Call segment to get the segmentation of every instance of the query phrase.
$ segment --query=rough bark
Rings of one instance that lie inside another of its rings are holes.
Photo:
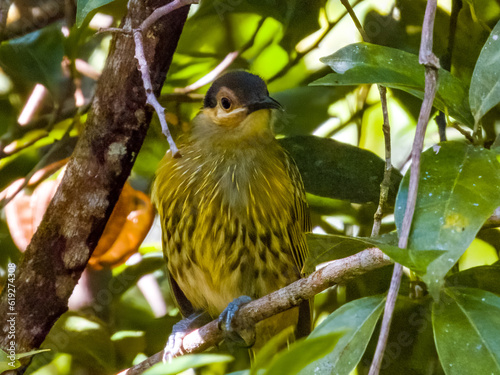
[[[15,275],[16,294],[15,299],[15,341],[17,353],[27,352],[39,347],[55,322],[67,309],[67,302],[101,235],[144,140],[152,115],[151,110],[145,106],[146,98],[134,53],[134,40],[129,34],[117,33],[113,40],[106,66],[97,87],[95,96],[85,129],[79,140],[61,184],[45,215],[43,220],[21,260]],[[164,17],[151,27],[144,38],[146,56],[150,64],[151,76],[155,92],[159,94],[190,7],[183,7]],[[132,0],[129,4],[129,12],[122,23],[126,28],[137,27],[157,6],[165,4],[165,0]],[[0,345],[4,350],[9,347],[7,314],[12,311],[9,306],[5,288],[0,298]]]

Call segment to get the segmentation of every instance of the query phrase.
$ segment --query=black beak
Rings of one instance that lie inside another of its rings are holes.
[[[248,113],[250,113],[263,109],[274,109],[283,110],[283,109],[279,102],[278,102],[274,99],[268,96],[262,100],[258,102],[249,104],[248,107]]]

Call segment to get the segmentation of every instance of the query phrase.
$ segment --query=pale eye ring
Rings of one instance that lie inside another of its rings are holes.
[[[226,97],[222,97],[220,101],[221,106],[224,110],[228,110],[230,109],[232,104],[230,99]]]

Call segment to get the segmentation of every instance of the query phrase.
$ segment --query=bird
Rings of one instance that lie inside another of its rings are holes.
[[[188,131],[176,140],[182,157],[176,157],[168,151],[160,163],[152,187],[152,200],[157,209],[161,222],[163,251],[166,258],[171,291],[184,318],[174,329],[165,349],[165,353],[176,353],[182,350],[182,337],[202,323],[195,323],[200,316],[210,319],[219,318],[219,324],[235,342],[244,335],[232,332],[231,320],[235,312],[241,305],[277,290],[303,277],[303,268],[308,252],[305,234],[312,230],[305,191],[301,176],[293,159],[277,142],[273,130],[276,120],[285,115],[282,106],[270,96],[265,82],[258,76],[243,70],[234,70],[216,79],[206,93],[201,110],[192,120]],[[307,336],[311,328],[311,310],[309,301],[305,301],[300,306],[258,323],[253,336],[241,340],[257,352],[271,337],[289,326],[295,327],[295,337]]]

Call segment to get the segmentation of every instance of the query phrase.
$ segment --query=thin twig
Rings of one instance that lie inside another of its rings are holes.
[[[302,59],[306,55],[313,50],[318,47],[323,40],[333,28],[336,24],[336,22],[332,22],[328,21],[328,27],[324,30],[316,41],[305,50],[300,52],[297,52],[294,58],[289,60],[287,64],[279,71],[267,80],[269,84],[277,79],[282,77]],[[357,4],[359,0],[354,3]]]
[[[175,0],[167,4],[154,10],[142,23],[139,27],[144,34],[148,29],[160,18],[172,12],[177,9],[187,5],[198,4],[200,0]]]
[[[109,33],[126,34],[130,34],[130,30],[125,29],[121,28],[111,27],[107,27],[109,28],[101,28],[97,31],[95,35],[97,35],[105,33]]]
[[[54,113],[43,115],[35,119],[29,123],[23,126],[18,125],[5,134],[0,139],[0,159],[13,155],[13,152],[8,153],[4,152],[5,147],[6,147],[13,142],[23,137],[23,136],[31,131],[39,129],[43,129],[47,130],[47,134],[51,130],[52,126],[66,119],[73,118],[78,112],[81,116],[86,113],[90,107],[90,101],[83,106],[79,108],[74,107],[62,109],[60,109],[54,117]],[[21,150],[17,149],[14,151],[17,152]]]
[[[199,0],[175,0],[167,4],[154,10],[142,23],[137,29],[132,30],[132,34],[135,42],[135,56],[138,62],[139,70],[141,74],[148,104],[152,106],[157,114],[162,128],[162,132],[166,137],[170,147],[173,157],[181,157],[180,153],[174,141],[165,118],[165,109],[158,101],[155,95],[151,82],[148,63],[145,56],[144,49],[143,36],[156,21],[162,17],[184,6],[199,3]],[[129,31],[121,29],[111,28],[99,30],[99,33],[108,32],[123,32],[128,33]]]
[[[450,71],[451,69],[452,58],[455,41],[456,32],[458,20],[458,16],[462,7],[462,0],[452,0],[452,8],[450,16],[449,29],[448,43],[447,50],[445,54],[441,59],[441,64],[443,69]],[[436,118],[436,122],[438,126],[440,140],[441,142],[446,141],[446,127],[447,125],[445,112],[439,110],[439,114]]]
[[[133,30],[133,34],[135,45],[135,56],[138,61],[139,68],[143,81],[144,88],[146,93],[147,103],[151,105],[157,113],[161,126],[163,134],[165,135],[170,146],[170,149],[174,157],[180,157],[180,153],[170,132],[165,117],[165,110],[158,101],[154,93],[153,87],[152,87],[148,64],[144,53],[143,34],[160,18],[184,6],[192,4],[197,4],[200,0],[175,0],[167,4],[154,10],[142,23],[138,29]]]
[[[342,4],[346,9],[354,23],[359,33],[361,34],[363,41],[368,42],[370,42],[370,40],[364,29],[358,19],[352,7],[349,2],[350,1],[344,0],[340,0]]]
[[[425,66],[425,93],[418,120],[416,132],[412,149],[412,164],[410,178],[408,195],[402,227],[399,237],[399,246],[402,250],[407,248],[410,231],[416,204],[419,177],[420,173],[420,157],[423,147],[424,138],[437,87],[437,75],[439,64],[437,57],[433,54],[432,49],[433,42],[432,38],[434,22],[437,4],[437,0],[428,0],[425,13],[422,31],[422,36],[419,57],[419,62]],[[396,301],[403,270],[401,265],[396,263],[394,269],[390,287],[386,302],[381,330],[369,375],[375,375],[379,374],[380,368],[389,334],[390,326]]]
[[[165,135],[170,146],[173,157],[179,157],[180,154],[178,149],[168,127],[165,117],[165,110],[158,101],[154,93],[149,72],[149,68],[144,52],[142,31],[139,29],[133,31],[133,33],[135,44],[135,56],[138,61],[140,71],[142,76],[144,88],[146,93],[147,103],[151,105],[155,110],[158,116],[161,126],[163,134]]]
[[[84,60],[76,58],[74,62],[75,62],[75,69],[82,75],[92,79],[96,81],[98,80],[101,74],[102,73],[94,68],[94,67]]]
[[[387,90],[385,86],[378,85],[379,92],[381,100],[384,121],[383,124],[383,129],[385,145],[385,163],[384,176],[381,185],[379,204],[376,212],[374,216],[374,224],[373,224],[371,236],[376,236],[380,233],[381,222],[383,215],[383,210],[387,201],[390,187],[392,170],[391,151],[391,144],[390,127],[388,115],[386,94]]]
[[[463,135],[467,140],[473,144],[474,143],[474,139],[472,134],[468,131],[459,126],[456,122],[452,122],[451,125],[451,126]]]
[[[39,136],[23,144],[22,146],[16,147],[11,143],[16,140],[14,140],[10,143],[4,146],[3,144],[5,139],[0,139],[0,159],[5,157],[10,156],[23,150],[31,146],[40,140],[48,136],[50,132],[53,128],[57,121],[60,116],[61,110],[61,105],[56,104],[54,109],[48,118],[48,123],[46,129],[44,129],[47,133]],[[19,125],[21,129],[26,128],[23,134],[29,131],[28,125],[23,126]]]
[[[383,129],[385,145],[385,161],[386,161],[383,180],[380,186],[381,186],[379,202],[376,213],[375,212],[371,236],[376,236],[379,234],[381,226],[381,222],[383,215],[383,210],[387,201],[390,187],[392,170],[391,153],[391,149],[390,126],[387,107],[387,99],[386,95],[387,91],[386,87],[381,85],[377,85],[379,92],[382,107],[383,117]],[[369,38],[364,30],[353,9],[347,0],[340,0],[346,9],[362,37],[365,42],[369,42]]]
[[[46,95],[49,91],[41,84],[36,84],[24,107],[19,116],[18,120],[18,124],[22,126],[30,122],[37,109],[40,105]]]
[[[302,302],[310,299],[322,291],[336,284],[342,284],[361,274],[388,265],[393,262],[377,248],[369,248],[349,257],[333,261],[326,266],[308,276],[293,283],[281,289],[243,306],[238,310],[233,321],[235,327],[241,328],[249,324],[251,325],[298,305]],[[183,339],[183,348],[185,353],[195,353],[203,351],[218,344],[224,337],[218,326],[218,320],[215,320],[189,334]],[[154,364],[162,361],[163,352],[158,352],[143,362],[127,370],[122,371],[119,375],[137,375]]]
[[[214,69],[204,76],[192,84],[187,86],[183,88],[177,88],[173,91],[176,93],[188,93],[198,89],[212,82],[230,66],[236,59],[240,55],[240,51],[233,51],[226,55],[226,56]]]
[[[249,41],[242,46],[239,50],[228,53],[224,59],[211,71],[207,74],[192,84],[183,88],[176,88],[173,92],[183,94],[191,92],[200,88],[212,82],[220,75],[242,54],[246,51],[253,46],[256,37],[267,17],[263,17],[259,22],[255,31]]]
[[[14,189],[10,190],[10,186],[0,192],[0,209],[2,209],[17,196],[17,194],[27,186],[33,183],[32,178],[37,172],[46,166],[59,160],[54,160],[54,156],[64,147],[66,142],[68,141],[70,137],[69,135],[75,124],[75,119],[71,124],[66,130],[61,140],[57,141],[52,145],[50,150],[44,155],[30,172],[23,178],[21,183]]]
[[[38,142],[40,140],[47,137],[49,135],[49,131],[47,131],[47,133],[42,134],[24,143],[20,146],[18,147],[17,148],[15,144],[9,144],[4,147],[0,151],[0,159],[10,156],[11,156],[22,151]]]

